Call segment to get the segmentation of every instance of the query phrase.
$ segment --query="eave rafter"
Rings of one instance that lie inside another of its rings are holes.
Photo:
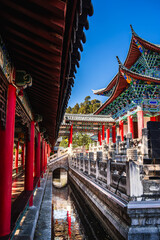
[[[79,67],[80,53],[78,49],[83,50],[82,42],[86,41],[83,28],[89,29],[87,17],[93,15],[93,8],[90,0],[87,1],[83,0],[73,0],[65,1],[58,0],[54,1],[48,0],[45,1],[41,0],[30,0],[26,1],[12,0],[2,0],[0,10],[0,33],[8,51],[13,63],[17,70],[23,70],[32,76],[32,87],[24,90],[24,93],[27,95],[34,113],[42,115],[43,119],[42,126],[46,128],[49,136],[50,143],[54,144],[58,133],[59,126],[61,121],[71,93],[71,87],[74,83],[74,74],[76,71],[76,66]],[[72,80],[67,77],[73,76]]]

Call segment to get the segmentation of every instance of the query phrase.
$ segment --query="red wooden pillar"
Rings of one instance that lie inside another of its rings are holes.
[[[45,140],[44,138],[43,145],[43,171],[45,174]]]
[[[46,140],[44,143],[44,172],[46,172]]]
[[[40,150],[41,146],[41,136],[39,132],[38,134],[37,143],[35,153],[36,151],[35,162],[35,176],[39,178],[40,178],[40,158],[41,148]],[[40,180],[38,183],[38,187],[40,187]]]
[[[44,160],[44,140],[42,137],[41,148],[41,170],[42,177],[43,179],[43,174],[44,168],[43,170],[44,162],[43,164]]]
[[[68,234],[71,239],[71,213],[70,215],[69,211],[67,211],[67,215],[68,227]]]
[[[49,144],[47,144],[47,155],[49,158]]]
[[[73,125],[72,123],[70,130],[70,144],[72,144],[72,140],[73,130]]]
[[[29,134],[26,146],[26,155],[25,172],[25,190],[28,191],[33,191],[33,173],[34,157],[34,130],[35,132],[34,125],[34,121],[31,121],[30,130],[30,134]],[[32,195],[29,202],[29,206],[32,206],[33,204],[33,195]]]
[[[152,117],[150,117],[150,121],[156,121],[156,117],[154,116]]]
[[[106,143],[109,144],[110,133],[110,129],[108,129],[110,128],[106,129]]]
[[[112,142],[115,143],[116,141],[116,126],[114,126],[116,125],[112,126]]]
[[[14,135],[15,117],[16,95],[16,89],[13,85],[9,84],[8,91],[7,107],[6,122],[6,126],[5,130],[0,129],[0,237],[7,235],[10,233],[11,213],[11,201],[12,179],[12,173],[13,157]]]
[[[102,145],[101,134],[100,130],[99,132],[98,130],[98,141],[100,145]]]
[[[132,133],[132,138],[134,138],[134,131],[133,124],[133,120],[132,116],[128,116],[128,133]]]
[[[121,141],[124,141],[124,130],[123,121],[120,121],[119,123],[119,127],[121,139]]]
[[[103,123],[102,128],[102,140],[105,140],[105,127]]]
[[[138,138],[141,138],[142,136],[142,130],[144,127],[144,120],[143,111],[142,110],[137,112],[138,127]]]
[[[19,140],[16,144],[15,153],[15,163],[16,173],[18,173],[18,165],[19,151]]]
[[[25,158],[25,144],[23,144],[22,149],[22,164],[24,170]]]
[[[45,171],[47,168],[47,142],[45,142]]]

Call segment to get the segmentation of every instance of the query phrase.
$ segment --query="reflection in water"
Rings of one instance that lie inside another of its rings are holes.
[[[112,240],[104,230],[91,211],[84,201],[81,195],[71,188],[68,184],[65,188],[59,189],[53,187],[53,205],[54,209],[53,214],[53,229],[54,235],[53,239],[58,240],[94,240],[94,239],[99,240]]]
[[[69,195],[69,188],[67,185],[65,188],[61,189],[57,189],[53,187],[53,204],[54,210],[53,214],[54,226],[53,225],[54,231],[54,239],[56,240],[77,239],[84,239],[83,234],[79,220],[76,215],[75,209],[72,201]]]

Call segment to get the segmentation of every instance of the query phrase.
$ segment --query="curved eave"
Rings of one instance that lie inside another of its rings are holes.
[[[132,37],[129,49],[126,60],[125,59],[124,66],[129,69],[130,69],[133,64],[137,61],[141,54],[134,40],[134,38],[138,40],[143,47],[149,50],[156,51],[154,52],[159,52],[160,54],[160,46],[157,45],[149,42],[139,37],[138,35],[132,34]]]
[[[134,37],[147,49],[160,53],[160,46],[149,42],[143,39],[138,36]]]
[[[121,69],[120,67],[120,71],[122,74],[122,72],[126,73],[131,77],[137,80],[147,81],[150,82],[159,83],[160,85],[160,79],[148,76],[147,76],[140,74],[134,72],[122,67]]]
[[[111,90],[116,84],[118,77],[118,73],[117,73],[110,83],[109,83],[107,87],[102,89],[97,90],[93,90],[93,93],[97,95],[102,95],[107,91]]]
[[[137,61],[141,54],[133,38],[133,34],[132,37],[129,49],[126,60],[125,59],[124,66],[129,69],[130,69],[133,64]]]
[[[120,73],[119,71],[118,78],[116,84],[115,90],[114,91],[110,97],[111,98],[108,98],[106,102],[98,109],[97,110],[94,114],[96,115],[100,114],[103,109],[118,97],[129,84],[128,84],[124,78]]]

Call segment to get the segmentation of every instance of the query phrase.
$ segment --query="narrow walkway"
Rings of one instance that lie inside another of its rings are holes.
[[[24,180],[25,176],[23,172],[22,174],[17,177],[14,179],[13,178],[12,185],[12,204],[24,190],[24,184],[25,178]]]
[[[42,203],[39,215],[37,226],[35,232],[34,240],[49,240],[51,239],[52,229],[52,174],[49,174],[48,179],[47,177],[46,187]]]

